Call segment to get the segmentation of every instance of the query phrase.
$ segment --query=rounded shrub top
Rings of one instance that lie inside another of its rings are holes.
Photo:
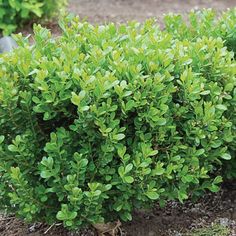
[[[215,38],[219,37],[223,39],[225,44],[229,50],[236,52],[236,26],[235,28],[236,20],[236,6],[235,8],[229,9],[223,13],[219,16],[215,10],[211,9],[207,9],[195,11],[191,11],[188,16],[188,21],[184,20],[182,16],[178,14],[169,14],[164,17],[165,30],[171,33],[175,38],[182,39],[187,39],[193,41],[200,37],[204,36],[211,37],[215,37]]]
[[[219,175],[222,160],[231,158],[228,148],[234,140],[233,125],[231,117],[235,99],[235,82],[236,66],[232,53],[225,48],[222,40],[203,37],[194,42],[176,40],[169,33],[161,32],[152,20],[142,24],[134,22],[127,25],[116,26],[112,24],[101,26],[93,26],[86,22],[81,22],[77,18],[60,23],[63,33],[59,38],[52,38],[49,31],[39,26],[35,27],[35,43],[30,46],[25,38],[19,41],[20,47],[11,53],[0,56],[0,181],[0,206],[28,220],[42,220],[50,223],[62,220],[66,227],[76,227],[115,219],[130,220],[133,209],[149,207],[152,202],[157,201],[163,205],[166,200],[175,199],[183,201],[190,196],[199,196],[206,188],[216,192],[222,179]]]

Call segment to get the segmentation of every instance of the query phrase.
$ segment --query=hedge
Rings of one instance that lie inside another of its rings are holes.
[[[170,14],[166,15],[164,19],[165,27],[165,31],[171,34],[175,38],[179,40],[185,40],[196,41],[200,37],[207,36],[205,37],[221,38],[229,51],[233,51],[236,56],[236,8],[230,9],[220,15],[212,9],[208,9],[196,11],[191,11],[188,17],[187,22],[181,15],[177,14]],[[234,145],[230,145],[229,147],[231,151],[233,159],[229,162],[224,163],[225,165],[223,168],[223,173],[225,177],[231,179],[236,178],[236,140],[234,140]],[[227,118],[231,120],[233,125],[234,138],[236,133],[236,95],[236,90],[234,87],[233,99],[230,106],[228,108],[229,112],[226,114]]]
[[[112,23],[101,26],[94,26],[86,22],[80,22],[78,18],[68,19],[60,23],[63,33],[59,38],[52,37],[50,31],[40,26],[35,26],[35,42],[32,46],[24,39],[18,38],[19,47],[11,53],[0,55],[0,159],[0,208],[14,213],[27,221],[62,222],[65,227],[77,228],[96,223],[111,221],[116,219],[131,220],[133,209],[150,207],[155,201],[162,205],[168,200],[177,199],[182,202],[188,198],[198,196],[207,190],[215,192],[219,190],[219,185],[222,181],[221,172],[222,161],[230,161],[235,139],[235,124],[229,115],[233,113],[235,100],[236,66],[233,53],[227,50],[222,39],[204,36],[195,40],[179,40],[167,32],[160,32],[154,21],[147,21],[144,25],[135,22],[118,26]]]
[[[169,14],[164,17],[165,30],[180,40],[188,39],[189,40],[194,41],[200,37],[204,36],[217,38],[218,37],[222,38],[229,50],[236,52],[236,8],[228,10],[224,12],[219,16],[215,10],[209,9],[194,11],[194,10],[189,13],[187,21],[183,16],[178,14]]]

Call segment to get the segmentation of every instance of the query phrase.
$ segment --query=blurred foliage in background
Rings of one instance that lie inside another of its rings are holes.
[[[24,23],[35,21],[39,18],[50,18],[54,16],[60,10],[66,5],[67,0],[0,0],[0,30],[4,35],[8,35],[15,31],[16,29]]]

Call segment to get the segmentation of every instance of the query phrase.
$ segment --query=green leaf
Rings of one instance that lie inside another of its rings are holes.
[[[113,136],[114,139],[119,141],[125,138],[125,135],[121,133]]]
[[[123,205],[123,203],[117,201],[113,206],[113,209],[118,212],[122,209]]]
[[[149,191],[144,194],[150,199],[155,200],[159,198],[159,194],[157,192],[151,191]]]
[[[202,95],[206,95],[210,94],[210,90],[206,90],[200,93]]]
[[[118,146],[117,148],[118,154],[120,158],[123,158],[126,152],[126,146],[121,145],[123,146]]]
[[[45,179],[47,179],[53,176],[53,173],[51,171],[47,170],[43,170],[42,172],[41,170],[40,176]]]
[[[0,144],[2,144],[5,138],[3,135],[0,135]]]
[[[88,164],[88,160],[86,159],[81,159],[83,160],[79,161],[79,167],[82,168],[86,167]]]
[[[231,155],[227,153],[225,153],[221,155],[221,158],[225,160],[230,160],[231,159]]]
[[[213,182],[214,184],[218,184],[223,182],[223,180],[222,176],[219,176],[215,177],[215,178]]]
[[[209,187],[209,189],[211,192],[215,192],[214,193],[219,191],[220,189],[220,187],[214,184],[211,184],[213,185]]]
[[[72,95],[71,102],[75,105],[79,106],[81,99],[80,101],[80,97],[73,92],[72,91]]]
[[[126,174],[132,170],[133,166],[133,164],[131,163],[129,164],[125,167],[125,174]]]
[[[65,222],[66,226],[68,226],[69,227],[73,225],[73,221],[68,220]]]
[[[167,122],[165,118],[159,118],[155,123],[160,126],[164,126],[166,123]]]
[[[195,154],[196,156],[200,156],[205,153],[205,150],[204,149],[200,149],[196,151]]]
[[[186,193],[186,192],[180,190],[179,192],[178,190],[178,198],[181,203],[183,203],[183,199],[184,200],[188,199],[188,197]]]
[[[216,108],[220,110],[225,111],[227,110],[227,106],[226,106],[222,104],[218,104],[220,105],[216,105]]]
[[[157,163],[155,169],[153,171],[154,175],[160,175],[164,174],[165,170],[163,167],[164,164],[162,163]]]
[[[99,190],[97,190],[93,192],[94,197],[95,196],[97,196],[101,195],[102,192]]]
[[[130,184],[134,182],[134,178],[131,176],[126,176],[125,175],[124,180],[126,183],[130,183]]]
[[[118,169],[118,172],[121,178],[122,177],[125,175],[125,168],[122,166],[121,165]]]
[[[57,219],[62,221],[66,219],[66,215],[63,213],[65,212],[59,211],[56,216]]]
[[[14,152],[18,152],[18,148],[14,145],[9,145],[8,148],[9,151]]]
[[[189,175],[186,175],[182,176],[182,181],[185,183],[191,183],[193,180],[193,176]]]
[[[158,154],[158,150],[154,150],[150,152],[149,155],[150,156],[154,156]]]
[[[82,111],[87,111],[91,108],[88,106],[84,106],[79,109]]]
[[[82,90],[80,91],[78,96],[81,101],[84,97],[85,97],[86,93],[84,90]]]
[[[61,211],[58,212],[56,216],[57,219],[63,221],[70,221],[76,218],[77,216],[77,212],[73,211],[69,211],[68,205],[66,204],[62,204],[62,208]]]
[[[132,219],[132,215],[127,211],[123,212],[120,214],[120,216],[123,221],[128,221],[126,220],[131,221]]]
[[[135,101],[133,100],[129,100],[126,104],[125,106],[126,110],[127,111],[131,110],[135,105]]]
[[[17,180],[18,179],[19,179],[21,173],[20,172],[20,168],[18,167],[11,167],[11,176],[12,178]]]
[[[48,157],[43,157],[42,162],[41,160],[41,164],[50,169],[54,168],[53,167],[54,161],[52,157],[50,156]],[[51,149],[54,150],[54,149],[55,148]]]

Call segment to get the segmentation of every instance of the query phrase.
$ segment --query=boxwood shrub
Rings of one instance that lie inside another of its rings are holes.
[[[227,49],[234,52],[234,55],[236,55],[236,8],[227,11],[223,13],[219,16],[215,11],[211,9],[207,9],[199,11],[193,11],[189,14],[187,22],[181,15],[177,14],[172,14],[166,15],[164,19],[165,25],[165,31],[170,33],[173,37],[179,40],[186,40],[196,41],[200,37],[204,36],[218,38],[218,37],[222,38]],[[224,168],[223,167],[224,176],[231,179],[236,177],[236,139],[234,145],[230,145],[231,152],[233,153],[231,162],[226,162]],[[234,133],[236,132],[236,100],[234,96],[233,102],[229,108],[229,112],[226,114],[228,119],[232,120]]]
[[[0,56],[0,181],[0,208],[16,214],[28,221],[62,222],[67,227],[76,228],[95,223],[111,221],[116,219],[131,220],[133,209],[150,207],[154,201],[162,205],[168,200],[177,199],[182,202],[189,197],[198,196],[206,190],[217,191],[222,180],[220,173],[222,161],[231,159],[229,147],[234,140],[233,124],[229,117],[235,100],[236,66],[233,53],[228,51],[220,38],[211,38],[203,37],[194,41],[174,39],[169,33],[161,32],[153,21],[147,21],[144,25],[135,22],[117,26],[113,24],[94,26],[75,18],[60,23],[63,31],[62,36],[55,38],[51,36],[50,31],[40,26],[35,27],[35,42],[32,46],[24,39],[18,38],[19,48],[12,52]]]
[[[182,15],[172,13],[165,16],[164,19],[165,30],[171,33],[175,37],[181,40],[186,39],[190,39],[188,40],[195,41],[199,37],[205,36],[217,38],[218,37],[222,38],[229,50],[236,52],[236,7],[227,11],[219,15],[214,10],[210,9],[201,10],[195,11],[194,10],[189,13],[187,21]]]
[[[34,20],[37,18],[46,17],[48,18],[53,16],[56,12],[58,15],[58,11],[65,5],[66,1],[67,0],[0,0],[0,33],[2,32],[6,35],[10,34],[16,30],[18,26],[21,26],[21,24]]]

